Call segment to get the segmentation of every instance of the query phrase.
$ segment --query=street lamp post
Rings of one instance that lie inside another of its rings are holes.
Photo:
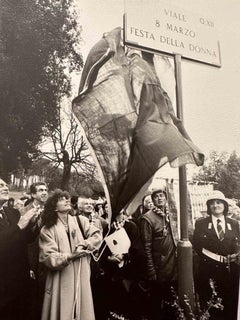
[[[189,316],[189,306],[187,305],[189,302],[192,312],[194,309],[194,297],[193,274],[192,251],[192,246],[189,240],[188,235],[188,210],[187,187],[186,166],[184,165],[179,168],[179,181],[180,203],[180,239],[177,244],[178,264],[178,291],[179,299],[181,306],[185,311],[187,319]],[[183,122],[183,114],[182,91],[181,62],[181,55],[177,54],[174,57],[175,70],[176,88],[176,93],[177,115]],[[186,304],[186,297],[188,302]]]

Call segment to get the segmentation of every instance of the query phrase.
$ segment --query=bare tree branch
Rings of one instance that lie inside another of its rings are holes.
[[[82,174],[92,177],[95,171],[95,165],[92,159],[86,143],[81,133],[78,125],[75,120],[71,112],[67,112],[66,110],[62,110],[62,119],[59,113],[59,118],[63,121],[59,121],[59,125],[56,129],[49,133],[49,138],[51,142],[52,151],[41,152],[42,156],[48,159],[57,167],[62,166],[63,168],[63,178],[67,181],[63,181],[62,185],[67,189],[67,185],[70,179],[71,169],[74,169],[78,175]],[[46,138],[42,140],[46,143],[49,141]]]

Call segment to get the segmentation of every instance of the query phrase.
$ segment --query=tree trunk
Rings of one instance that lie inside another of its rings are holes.
[[[63,152],[63,173],[61,183],[61,189],[64,190],[69,190],[69,185],[71,174],[71,163],[70,161],[68,152],[65,149]]]

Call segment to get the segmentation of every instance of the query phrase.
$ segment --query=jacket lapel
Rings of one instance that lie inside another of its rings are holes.
[[[209,218],[208,216],[207,225],[207,230],[208,230],[207,232],[209,237],[215,239],[217,238],[219,241],[218,236],[214,227],[211,216]]]

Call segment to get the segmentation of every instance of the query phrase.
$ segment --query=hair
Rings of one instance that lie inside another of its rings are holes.
[[[37,183],[33,183],[30,187],[30,194],[36,194],[37,190],[37,188],[36,187],[41,185],[45,185],[47,188],[47,184],[44,182],[35,182]]]
[[[28,196],[23,196],[19,198],[21,199],[20,200],[24,201],[30,199],[30,197]]]
[[[63,197],[70,198],[70,194],[66,191],[64,191],[60,189],[57,189],[52,192],[52,193],[48,198],[46,202],[44,207],[44,211],[42,217],[43,225],[47,226],[46,227],[46,228],[50,228],[56,224],[58,216],[57,214],[56,207],[58,200],[62,198]]]
[[[77,208],[78,196],[74,195],[71,197],[71,204],[73,209],[77,210]]]
[[[24,203],[24,207],[25,207],[32,202],[33,202],[33,198],[28,198]]]
[[[96,203],[94,206],[94,210],[98,213],[99,213],[99,210],[101,206],[103,209],[103,205],[100,203]]]
[[[108,205],[108,202],[106,201],[104,201],[102,205],[103,212],[102,217],[102,218],[107,219],[108,217],[108,213],[106,211],[106,205]]]
[[[82,212],[83,204],[85,201],[90,199],[91,201],[92,199],[93,208],[94,206],[94,202],[92,198],[90,197],[88,197],[84,195],[80,195],[79,197],[78,195],[78,199],[77,204],[79,212]]]

